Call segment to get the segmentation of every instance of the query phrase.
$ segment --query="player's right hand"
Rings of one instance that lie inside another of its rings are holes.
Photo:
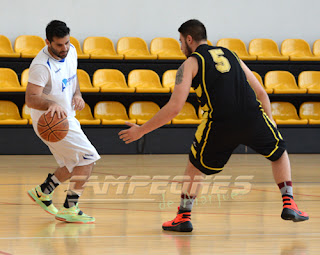
[[[53,117],[54,113],[57,113],[58,119],[67,117],[66,111],[65,111],[63,107],[62,108],[59,104],[53,103],[49,106],[49,107],[45,114],[49,114],[47,113],[51,112],[51,117]]]

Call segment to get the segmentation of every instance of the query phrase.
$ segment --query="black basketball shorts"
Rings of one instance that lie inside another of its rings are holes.
[[[215,121],[208,119],[204,119],[200,125],[198,126],[189,156],[191,163],[202,172],[207,175],[218,173],[223,170],[224,166],[228,161],[233,151],[238,145],[243,144],[251,148],[271,161],[275,161],[281,157],[286,148],[285,143],[279,131],[263,111],[262,110],[259,114],[253,117],[247,117],[235,121],[223,122]]]

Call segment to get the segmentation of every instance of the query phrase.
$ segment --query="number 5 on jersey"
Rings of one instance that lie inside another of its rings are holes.
[[[223,49],[211,49],[213,50],[209,50],[209,51],[213,58],[213,60],[216,64],[215,66],[218,71],[222,73],[230,72],[231,66],[227,58],[223,56],[224,54],[225,53],[221,50]]]

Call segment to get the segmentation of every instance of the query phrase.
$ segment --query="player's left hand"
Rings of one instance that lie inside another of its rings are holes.
[[[130,126],[130,128],[125,130],[120,131],[118,134],[120,139],[121,139],[127,144],[128,144],[139,139],[143,136],[143,133],[141,132],[141,128],[139,125],[128,122],[124,123],[129,126]]]
[[[84,108],[85,104],[84,100],[83,100],[82,96],[76,95],[75,95],[72,100],[72,105],[74,108],[74,110],[78,110],[80,111]]]

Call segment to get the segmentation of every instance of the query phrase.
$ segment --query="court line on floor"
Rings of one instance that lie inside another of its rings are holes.
[[[189,234],[181,235],[177,235],[165,233],[164,234],[154,235],[128,235],[106,236],[54,236],[48,237],[50,236],[42,237],[0,237],[0,240],[19,240],[42,239],[75,239],[73,238],[82,239],[107,238],[156,238],[168,236],[175,237],[231,237],[249,237],[247,236],[260,238],[263,236],[272,236],[276,237],[283,236],[288,236],[293,237],[291,236],[299,237],[303,238],[307,236],[319,236],[318,238],[313,238],[316,239],[320,239],[320,234],[320,233],[283,233],[279,234],[275,233],[265,234],[261,233],[243,234],[221,234],[203,235],[199,234],[199,235],[191,233]]]

